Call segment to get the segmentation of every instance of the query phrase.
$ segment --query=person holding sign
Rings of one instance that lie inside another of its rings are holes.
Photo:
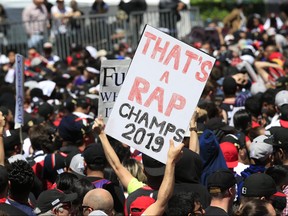
[[[130,194],[140,188],[144,187],[146,185],[135,178],[132,175],[121,163],[118,157],[115,152],[111,146],[109,141],[104,131],[104,123],[102,118],[96,118],[94,122],[92,129],[96,131],[99,135],[100,140],[101,140],[105,155],[109,163],[115,172],[123,186],[127,189],[129,194]],[[179,158],[183,148],[184,144],[181,144],[174,148],[174,142],[170,140],[170,147],[168,153],[168,160],[166,166],[165,172],[164,179],[160,187],[160,190],[157,198],[161,200],[155,202],[151,208],[147,210],[147,215],[152,213],[152,210],[154,215],[157,211],[159,214],[163,214],[165,206],[172,194],[174,186],[174,173],[175,165]]]

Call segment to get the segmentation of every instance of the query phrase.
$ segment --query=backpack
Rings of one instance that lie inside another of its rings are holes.
[[[105,188],[106,185],[111,184],[111,181],[110,181],[106,179],[99,179],[101,180],[97,180],[91,183],[96,187],[94,188]]]

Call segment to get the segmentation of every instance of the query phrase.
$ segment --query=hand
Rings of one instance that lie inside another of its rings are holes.
[[[197,125],[197,120],[199,116],[200,110],[199,106],[198,108],[197,106],[194,112],[190,121],[190,127],[197,127],[197,126],[196,123]]]
[[[168,162],[169,160],[173,163],[177,163],[178,161],[181,157],[183,153],[182,148],[183,150],[184,145],[183,143],[179,144],[176,148],[174,145],[174,142],[171,138],[170,143],[170,147],[168,153]]]
[[[104,132],[105,125],[103,120],[102,116],[100,116],[94,120],[94,125],[93,123],[92,130],[93,130],[97,132],[97,134],[100,134]]]

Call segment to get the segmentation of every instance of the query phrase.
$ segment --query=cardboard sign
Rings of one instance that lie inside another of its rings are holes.
[[[22,55],[18,54],[16,56],[16,69],[15,67],[16,79],[15,85],[16,91],[16,96],[15,115],[14,119],[15,123],[15,127],[18,127],[18,125],[24,125],[24,82],[24,58]]]
[[[132,62],[130,66],[126,77],[106,126],[105,130],[107,134],[163,163],[166,163],[169,146],[169,140],[173,138],[175,145],[182,142],[184,135],[215,61],[215,58],[176,39],[150,26],[146,25]]]
[[[106,60],[101,63],[100,77],[100,88],[98,106],[99,108],[98,113],[102,115],[105,123],[106,123],[109,117],[115,102],[117,98],[122,85],[125,79],[131,60]]]

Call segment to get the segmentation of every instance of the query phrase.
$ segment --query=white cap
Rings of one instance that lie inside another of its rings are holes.
[[[86,67],[85,69],[89,72],[95,74],[100,74],[100,71],[95,68],[91,67]]]
[[[91,46],[87,46],[85,49],[88,51],[92,58],[93,57],[95,59],[97,59],[98,55],[97,57],[97,49]]]
[[[87,215],[89,216],[108,216],[106,213],[100,210],[96,210],[92,211],[92,212]]]
[[[80,175],[85,176],[84,173],[84,159],[82,155],[80,154],[76,154],[72,159],[70,163],[70,164],[69,168],[74,172]]]
[[[288,92],[287,90],[283,90],[279,92],[278,92],[275,97],[275,105],[279,107],[281,107],[283,105],[288,104]]]

